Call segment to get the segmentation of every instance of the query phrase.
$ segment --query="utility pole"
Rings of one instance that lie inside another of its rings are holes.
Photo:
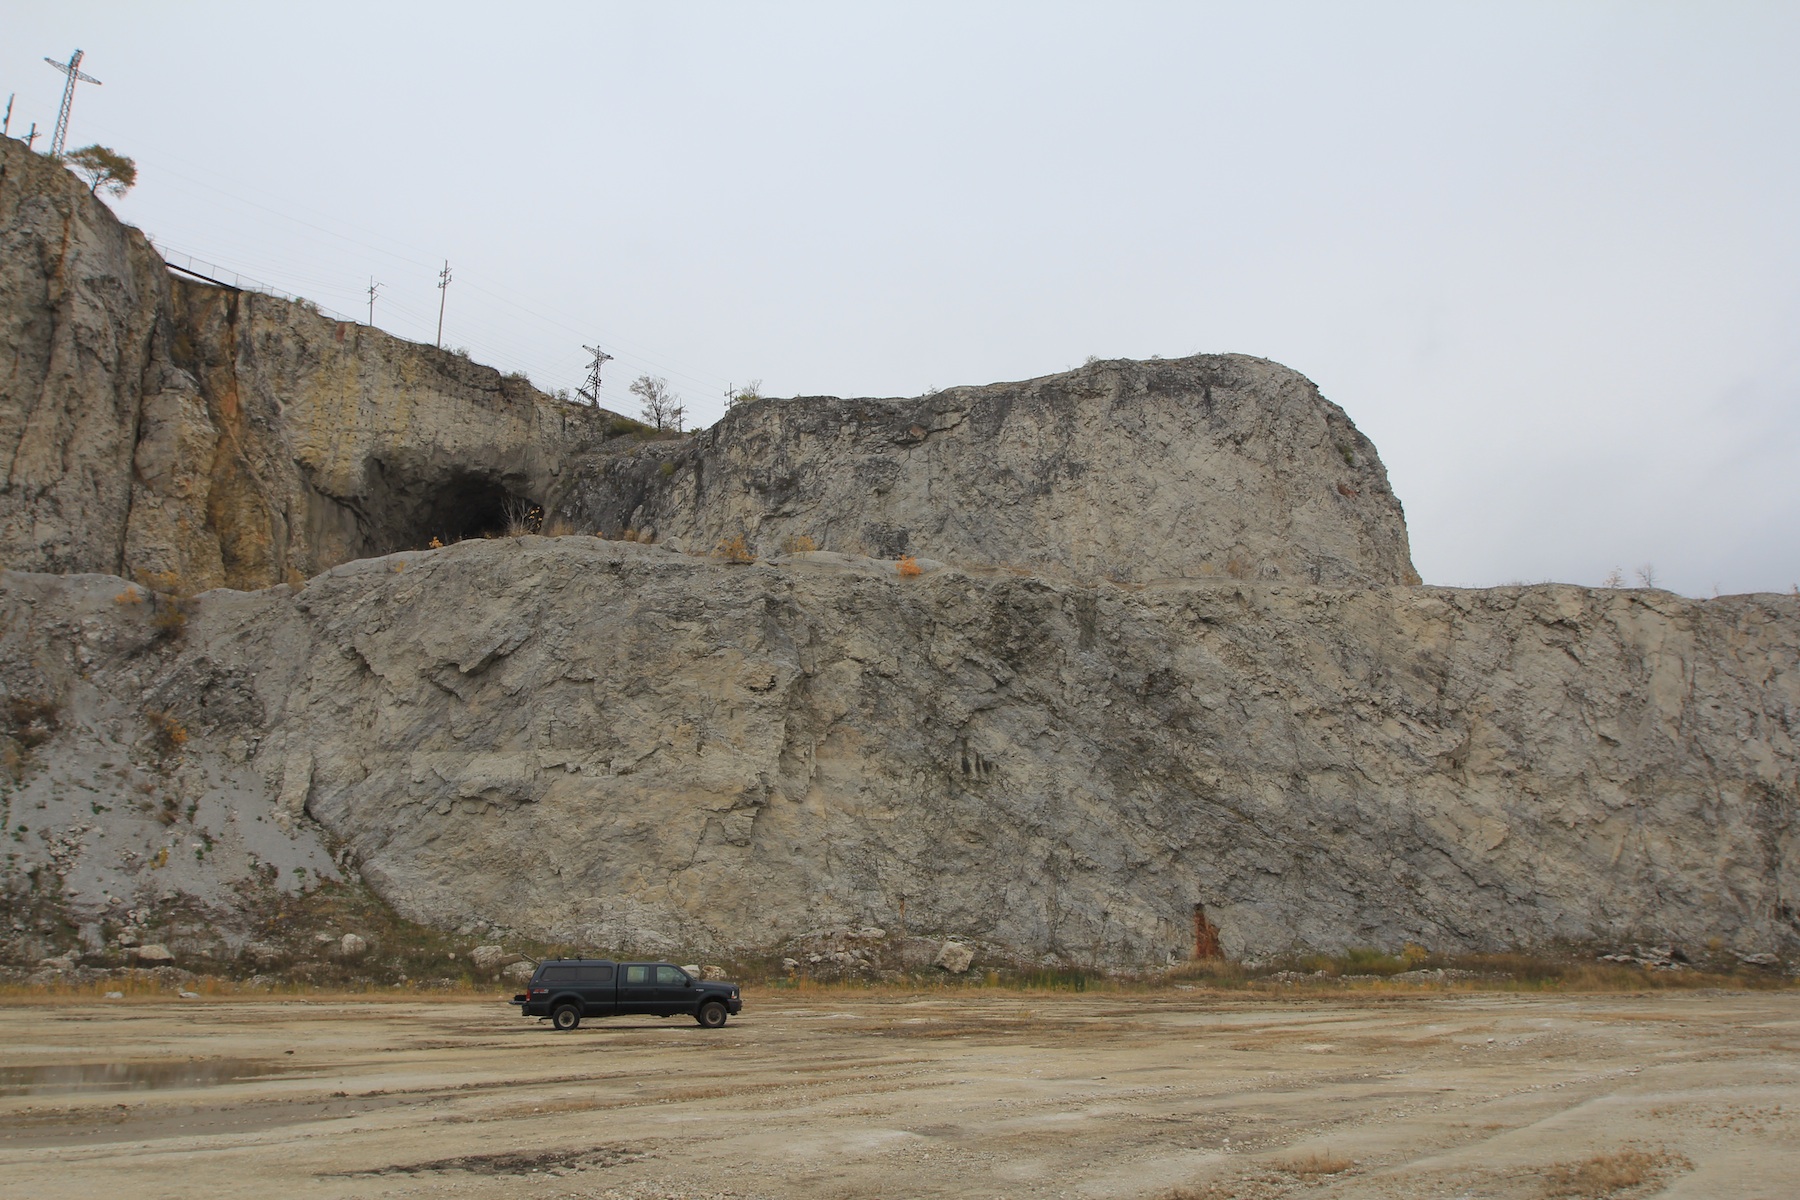
[[[582,347],[595,357],[590,365],[586,386],[579,388],[577,392],[591,404],[598,407],[601,382],[601,369],[604,362],[612,360],[613,356],[594,346],[585,345]]]
[[[39,135],[34,121],[32,125],[28,137],[22,140],[27,140],[28,149],[32,148],[35,142],[35,138]]]
[[[444,268],[440,273],[438,287],[440,291],[440,311],[437,335],[437,345],[441,350],[442,342],[442,330],[445,301],[447,297],[447,288],[451,278],[450,264],[445,260]]]
[[[67,77],[59,114],[49,153],[51,157],[60,159],[63,153],[74,92],[77,81],[85,81],[98,86],[102,82],[78,70],[83,57],[83,50],[76,49],[67,65],[46,57],[44,61],[64,73]]]
[[[4,122],[0,124],[0,137],[10,136],[10,118],[14,103],[16,93],[9,93],[9,97],[5,113]]]
[[[368,324],[373,327],[373,307],[379,287],[384,286],[371,276],[368,291],[369,319]],[[440,319],[440,331],[439,335],[441,341],[441,316]]]

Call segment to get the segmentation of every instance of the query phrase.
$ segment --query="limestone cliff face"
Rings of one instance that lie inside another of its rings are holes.
[[[765,554],[804,536],[821,548],[888,558],[909,554],[971,566],[1003,564],[1069,579],[1249,578],[1331,584],[1415,583],[1403,516],[1373,445],[1300,374],[1243,355],[1102,364],[1022,383],[954,389],[913,401],[810,399],[751,402],[696,437],[646,444],[608,439],[621,426],[616,414],[560,402],[498,372],[281,299],[172,278],[151,246],[58,166],[11,141],[0,144],[0,413],[0,559],[19,569],[173,575],[185,587],[255,587],[298,579],[359,557],[487,532],[504,525],[503,508],[539,504],[611,534],[635,527],[706,548],[738,535]]]
[[[142,384],[166,286],[165,272],[141,235],[124,227],[67,172],[12,139],[0,139],[0,466],[0,554],[9,565],[55,571],[116,570],[122,561]]]
[[[256,587],[298,578],[352,558],[491,530],[504,522],[505,505],[557,497],[564,457],[603,439],[613,414],[562,403],[490,368],[362,326],[328,320],[300,303],[174,279],[141,233],[122,224],[68,172],[16,142],[0,140],[0,462],[0,558],[16,568],[125,574],[173,573],[185,587]]]
[[[1086,963],[1147,963],[1189,953],[1198,903],[1233,954],[1415,942],[1440,950],[1668,940],[1690,952],[1798,952],[1800,601],[1773,595],[1690,601],[1665,593],[1551,586],[1473,591],[1190,581],[1138,589],[947,569],[901,579],[889,564],[818,553],[739,567],[667,551],[573,536],[477,542],[343,565],[296,589],[204,595],[180,643],[155,644],[142,605],[89,603],[80,640],[52,633],[71,608],[50,577],[8,575],[0,601],[11,631],[0,675],[10,694],[46,687],[42,647],[76,643],[88,657],[71,684],[126,699],[115,745],[149,736],[131,710],[172,711],[192,734],[183,760],[238,772],[241,813],[310,813],[381,893],[408,915],[448,926],[476,918],[620,952],[767,949],[812,930],[861,925],[973,937],[1000,953]]]
[[[897,401],[810,399],[752,402],[701,435],[645,445],[609,439],[614,415],[567,405],[467,361],[265,297],[172,280],[150,246],[56,166],[0,139],[0,557],[0,636],[0,814],[14,833],[0,871],[9,899],[52,887],[83,922],[138,900],[191,893],[224,912],[240,884],[357,870],[406,915],[449,926],[478,920],[619,953],[769,949],[821,930],[865,925],[978,939],[992,953],[1073,963],[1143,964],[1189,953],[1202,911],[1232,954],[1415,941],[1437,950],[1672,941],[1690,953],[1799,954],[1800,600],[1548,587],[1465,591],[1415,587],[1402,515],[1372,445],[1299,374],[1244,356],[1096,364],[1058,376]],[[388,553],[491,529],[530,500],[605,532],[654,528],[659,545],[527,536]],[[185,604],[118,579],[164,572],[209,591]],[[740,535],[764,558],[747,566],[687,553]],[[901,553],[926,563],[917,579],[896,572]],[[819,553],[777,554],[804,537]]]
[[[1231,577],[1331,584],[1416,583],[1403,515],[1373,444],[1302,375],[1272,362],[1234,354],[1175,360],[1105,362],[1023,383],[954,388],[915,400],[796,399],[752,401],[688,442],[584,459],[566,504],[586,521],[610,532],[636,527],[707,549],[739,535],[763,553],[778,553],[796,536],[823,549],[891,558],[905,553],[965,565],[1014,565],[1081,581]]]

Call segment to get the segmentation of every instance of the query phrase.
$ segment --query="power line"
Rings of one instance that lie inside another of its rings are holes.
[[[154,166],[158,179],[178,179],[214,195],[269,214],[350,246],[357,246],[411,266],[426,267],[426,262],[388,246],[419,252],[421,248],[369,227],[345,221],[342,217],[303,205],[302,210],[390,245],[378,245],[222,187],[198,176],[225,178],[211,167],[176,156],[175,160],[194,173],[171,169],[163,158],[152,164],[140,158],[140,166]],[[673,365],[659,353],[652,353],[616,337],[611,339],[619,348],[619,361],[631,363],[637,368],[674,377],[711,393],[724,379],[704,370],[688,370]],[[266,268],[247,261],[247,267],[298,281],[302,276],[318,279],[318,285],[337,292],[346,305],[367,301],[359,288],[353,301],[341,278],[325,279],[285,262],[276,266],[268,243],[259,240],[245,258],[264,261]],[[522,327],[552,328],[576,335],[584,331],[532,308],[509,289],[484,287],[479,281],[464,280],[466,285],[498,302],[513,315],[527,318]],[[424,325],[432,318],[398,302],[389,294],[387,311],[400,313]],[[254,183],[240,175],[230,177],[240,186],[261,193]],[[514,356],[505,352],[489,355],[490,361]],[[118,133],[97,122],[101,135]],[[206,234],[209,246],[218,240],[211,229]],[[475,348],[482,343],[466,339]]]
[[[368,312],[367,290],[357,287],[354,301],[340,276],[320,274],[317,261],[309,257],[303,267],[277,251],[267,242],[259,239],[252,244],[240,247],[233,256],[264,277],[289,279],[317,295],[316,289],[336,293],[340,305],[361,304]],[[157,165],[155,175],[166,180],[172,176],[212,195],[267,213],[348,246],[360,247],[409,265],[424,266],[416,259],[324,226],[185,173]],[[500,306],[502,313],[518,322],[521,329],[552,329],[578,334],[580,329],[529,306],[507,288],[463,281]],[[679,378],[706,391],[715,391],[722,376],[682,369],[659,355],[622,345],[619,361],[631,363],[634,368]],[[531,361],[522,361],[510,340],[504,346],[465,337],[469,346],[485,351],[481,357],[497,366],[527,368],[534,377],[555,379],[569,368],[545,362],[537,352],[527,356]],[[412,309],[384,292],[387,311],[405,316],[420,326],[432,321],[431,315]],[[208,244],[223,249],[236,240],[216,229],[206,233]],[[392,240],[371,229],[364,231],[375,239]],[[448,307],[441,298],[441,313]],[[441,345],[441,331],[434,335]]]
[[[45,56],[44,61],[65,74],[67,78],[58,117],[49,152],[50,157],[57,159],[62,157],[76,83],[81,80],[99,86],[102,82],[78,70],[83,57],[83,51],[77,48],[66,65]]]

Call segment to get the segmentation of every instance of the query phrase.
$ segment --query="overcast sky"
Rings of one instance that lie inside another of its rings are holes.
[[[760,378],[765,394],[897,395],[1054,373],[1087,358],[1239,351],[1279,360],[1314,379],[1378,445],[1409,518],[1415,561],[1427,582],[1474,585],[1550,579],[1590,584],[1653,563],[1660,584],[1694,595],[1791,588],[1800,578],[1800,16],[1796,3],[1196,4],[622,5],[122,3],[63,0],[12,6],[0,51],[0,92],[17,92],[11,132],[53,125],[63,77],[41,60],[86,50],[68,144],[104,143],[138,160],[139,187],[114,206],[161,245],[363,318],[370,276],[380,281],[375,323],[406,338],[434,340],[441,262],[451,262],[444,341],[552,389],[580,382],[586,341],[610,349],[605,403],[633,412],[626,385],[641,372],[665,375],[704,425],[717,418],[726,386]]]

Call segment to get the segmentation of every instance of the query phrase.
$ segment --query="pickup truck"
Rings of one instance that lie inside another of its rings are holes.
[[[691,1016],[704,1028],[721,1028],[729,1016],[740,1013],[742,1005],[739,987],[733,983],[696,980],[679,966],[666,963],[618,963],[608,960],[580,959],[557,959],[540,962],[524,993],[514,996],[511,1002],[526,1016],[550,1019],[557,1031],[575,1030],[583,1018],[620,1015]]]

